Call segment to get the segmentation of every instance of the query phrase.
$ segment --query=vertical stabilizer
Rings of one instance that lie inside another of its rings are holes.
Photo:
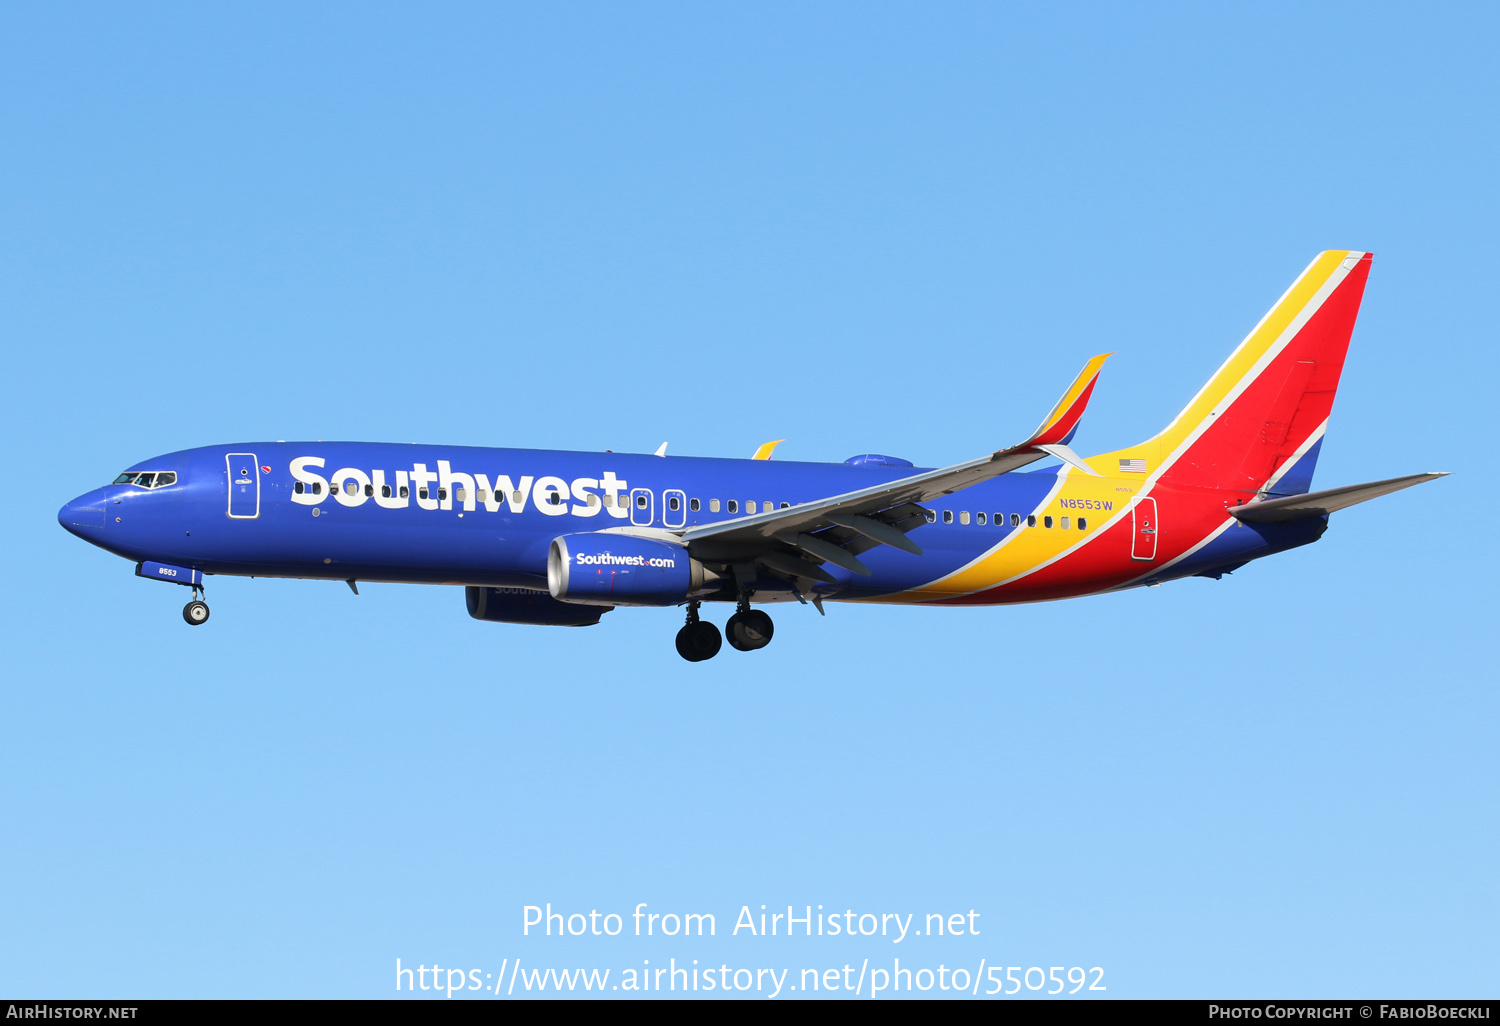
[[[1371,263],[1371,254],[1360,251],[1326,251],[1317,257],[1170,425],[1150,441],[1088,461],[1106,474],[1139,473],[1164,484],[1266,494],[1294,494],[1310,490],[1313,467],[1335,396]]]

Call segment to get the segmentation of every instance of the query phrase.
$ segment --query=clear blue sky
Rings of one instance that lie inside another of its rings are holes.
[[[674,959],[752,968],[1015,965],[1104,967],[1109,996],[1494,996],[1500,971],[1492,499],[1495,478],[1497,13],[1493,5],[654,4],[11,6],[0,39],[0,330],[6,361],[0,417],[9,449],[0,752],[0,993],[33,996],[381,996],[393,992],[394,961],[496,972],[502,962],[620,969]],[[1021,438],[1090,354],[1115,349],[1074,447],[1101,452],[1153,434],[1182,405],[1318,250],[1373,249],[1376,261],[1317,478],[1323,487],[1435,469],[1455,476],[1336,515],[1323,541],[1226,577],[1059,604],[973,610],[782,608],[772,647],[689,666],[671,648],[681,611],[617,611],[586,631],[472,622],[456,589],[213,579],[211,624],[186,628],[181,594],[67,535],[54,520],[59,505],[148,456],[201,444],[285,438],[386,440],[744,456],[774,437],[785,459],[837,461],[870,450],[942,466]],[[980,937],[779,940],[727,936],[741,905],[884,913],[979,911]],[[714,912],[713,940],[522,938],[522,906],[628,912],[644,900],[652,910]]]

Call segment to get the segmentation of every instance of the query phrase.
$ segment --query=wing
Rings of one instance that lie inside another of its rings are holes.
[[[784,509],[751,515],[689,529],[680,535],[694,558],[713,563],[757,562],[784,576],[837,583],[822,565],[826,561],[865,576],[871,572],[855,557],[880,543],[918,554],[922,551],[905,535],[926,521],[926,512],[919,504],[980,483],[1054,454],[1073,463],[1077,458],[1067,447],[1086,407],[1107,354],[1092,358],[1038,429],[1026,441],[978,459]]]

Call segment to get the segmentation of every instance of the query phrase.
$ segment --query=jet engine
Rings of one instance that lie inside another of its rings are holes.
[[[720,577],[689,556],[684,545],[604,531],[559,536],[552,541],[547,563],[548,586],[552,597],[563,602],[596,605],[664,606],[675,605],[718,589]]]
[[[465,590],[468,613],[476,619],[494,622],[560,626],[587,626],[597,624],[602,615],[610,610],[608,606],[585,607],[558,602],[546,592],[516,588],[467,586]]]

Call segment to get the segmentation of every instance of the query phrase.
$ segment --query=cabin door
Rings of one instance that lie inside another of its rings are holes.
[[[663,505],[662,520],[664,525],[669,528],[680,528],[685,525],[687,506],[687,500],[684,492],[676,489],[671,489],[663,492],[662,499]]]
[[[254,453],[231,453],[226,455],[228,494],[228,517],[238,519],[258,518],[260,499],[260,473],[257,459]]]
[[[648,489],[638,488],[631,491],[631,523],[636,526],[650,526],[654,520],[653,493]]]
[[[1158,538],[1158,517],[1156,500],[1151,497],[1145,497],[1138,500],[1132,510],[1133,529],[1131,558],[1140,561],[1154,561],[1156,557]]]

